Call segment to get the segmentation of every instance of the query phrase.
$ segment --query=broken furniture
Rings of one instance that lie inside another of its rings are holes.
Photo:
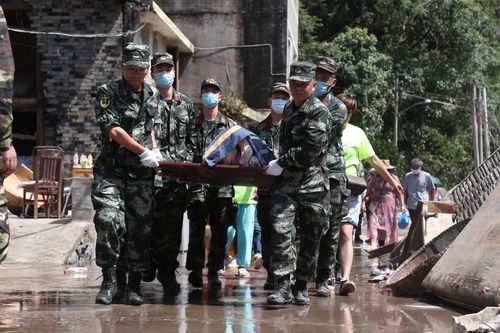
[[[57,218],[61,218],[62,212],[63,182],[64,152],[62,148],[55,146],[38,146],[33,149],[34,161],[33,181],[22,185],[23,190],[22,207],[24,213],[26,213],[30,204],[33,204],[33,217],[36,219],[39,215],[39,208],[45,209],[45,216],[49,217],[51,213],[51,209],[54,204]],[[39,207],[40,196],[43,205]]]

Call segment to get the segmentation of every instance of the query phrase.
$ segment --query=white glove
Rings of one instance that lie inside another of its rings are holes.
[[[279,176],[283,172],[283,168],[277,163],[277,160],[273,160],[271,161],[270,161],[265,171],[265,175],[266,174],[274,176]]]
[[[152,151],[157,157],[158,161],[159,162],[163,161],[163,157],[161,153],[159,148],[153,148]]]
[[[151,168],[155,168],[159,166],[159,162],[158,157],[155,153],[147,148],[146,148],[144,152],[139,155],[138,155],[143,166]]]

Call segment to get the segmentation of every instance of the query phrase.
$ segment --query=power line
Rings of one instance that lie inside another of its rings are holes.
[[[95,38],[118,37],[125,37],[131,34],[135,34],[144,28],[146,24],[142,24],[140,27],[134,30],[130,30],[125,32],[113,34],[101,34],[103,33],[95,34],[77,34],[67,33],[56,31],[51,32],[41,31],[37,31],[29,30],[14,28],[9,27],[8,30],[14,32],[31,34],[40,35],[52,35],[69,37],[82,38]]]
[[[273,68],[273,48],[272,44],[266,43],[262,43],[264,44],[259,44],[237,45],[231,45],[212,47],[200,47],[194,46],[194,49],[201,50],[199,51],[212,50],[223,50],[237,48],[248,48],[265,47],[269,47],[270,55],[270,74],[273,76],[282,76],[282,75],[286,76],[286,73],[274,73]]]

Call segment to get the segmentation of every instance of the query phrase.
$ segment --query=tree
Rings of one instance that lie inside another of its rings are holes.
[[[374,54],[384,56],[391,65],[391,72],[386,76],[379,77],[363,62],[354,73],[359,76],[365,66],[373,81],[387,80],[384,85],[389,90],[384,103],[375,102],[378,107],[389,106],[380,110],[376,118],[373,113],[367,113],[361,124],[372,137],[376,151],[382,151],[392,155],[383,157],[399,160],[403,158],[405,167],[411,158],[420,155],[428,160],[426,164],[451,187],[473,169],[470,127],[470,95],[473,83],[487,87],[490,102],[489,109],[493,125],[500,118],[498,89],[499,83],[499,37],[497,6],[493,0],[368,0],[348,1],[302,0],[302,7],[305,12],[300,14],[316,24],[309,28],[307,40],[303,40],[301,47],[308,52],[307,56],[312,58],[314,49],[319,52],[318,45],[325,46],[335,49],[344,46],[343,52],[351,53],[345,47],[353,47],[339,37],[354,29],[364,28],[376,41]],[[390,147],[388,137],[392,134],[394,97],[390,88],[398,78],[401,99],[397,101],[401,110],[419,101],[414,96],[424,96],[450,105],[431,103],[415,107],[401,117],[399,153]],[[356,87],[357,80],[347,80],[346,90],[361,89],[370,93],[370,79],[362,80],[363,85]],[[498,147],[500,132],[492,131],[492,143]],[[362,106],[373,103],[373,94],[367,94]],[[468,109],[450,107],[457,104]]]

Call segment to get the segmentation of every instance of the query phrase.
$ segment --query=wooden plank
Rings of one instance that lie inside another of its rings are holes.
[[[451,214],[455,214],[457,210],[457,205],[455,202],[451,201],[428,201],[426,203],[428,207],[427,211],[429,212],[427,213],[440,213]]]
[[[235,165],[218,165],[211,167],[197,163],[160,162],[161,175],[193,183],[211,184],[216,186],[237,185],[263,187],[270,187],[274,182],[276,177],[264,174],[264,169],[260,168]]]
[[[391,243],[369,251],[367,251],[368,253],[368,258],[375,258],[388,253],[392,252],[397,243]]]

